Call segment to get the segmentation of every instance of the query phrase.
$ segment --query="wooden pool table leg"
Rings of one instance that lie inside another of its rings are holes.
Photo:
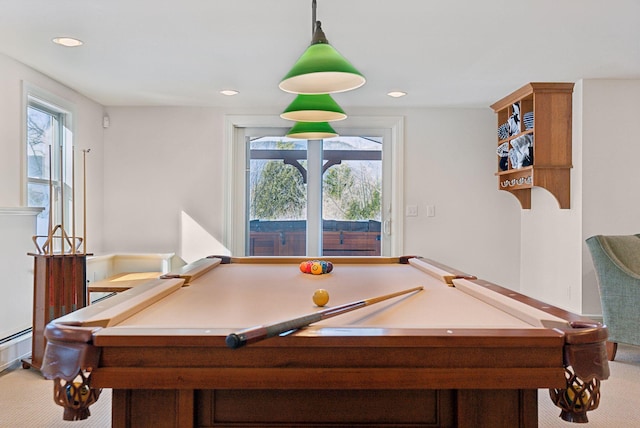
[[[617,342],[606,341],[606,346],[608,358],[609,361],[614,361],[617,352],[618,344]]]

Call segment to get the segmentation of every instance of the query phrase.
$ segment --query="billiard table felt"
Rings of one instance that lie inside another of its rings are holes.
[[[322,309],[315,306],[312,301],[313,292],[320,287],[328,290],[330,297],[328,307],[386,294],[422,285],[425,290],[383,302],[320,322],[316,326],[383,328],[465,328],[518,329],[539,327],[535,320],[542,312],[532,315],[532,319],[515,316],[457,288],[452,287],[412,266],[397,264],[339,264],[334,267],[334,272],[322,275],[303,274],[296,265],[270,264],[232,264],[218,266],[192,282],[190,286],[177,289],[149,306],[117,324],[114,328],[185,329],[227,329],[231,331],[259,325],[269,324],[304,315]]]

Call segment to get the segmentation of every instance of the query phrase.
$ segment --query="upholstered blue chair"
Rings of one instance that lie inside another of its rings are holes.
[[[595,268],[602,306],[603,318],[609,333],[609,342],[607,347],[609,360],[614,360],[618,342],[636,345],[640,345],[640,234],[635,235],[609,236],[598,235],[588,238],[586,242],[591,254]]]

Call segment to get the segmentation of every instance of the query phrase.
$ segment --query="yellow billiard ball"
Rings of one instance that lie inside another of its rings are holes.
[[[329,293],[324,289],[318,289],[314,292],[313,297],[313,301],[317,306],[322,307],[326,305],[328,303],[329,299]]]
[[[320,275],[323,273],[322,264],[318,261],[314,261],[311,266],[311,273],[315,275]]]
[[[66,384],[66,392],[67,398],[69,403],[73,403],[74,405],[78,405],[85,402],[89,399],[90,389],[87,385],[83,385],[80,381]]]
[[[569,405],[577,409],[581,408],[583,404],[588,404],[588,394],[586,390],[582,390],[582,391],[578,393],[571,388],[566,390],[566,397]]]

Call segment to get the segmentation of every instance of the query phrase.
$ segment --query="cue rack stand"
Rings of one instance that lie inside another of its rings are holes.
[[[25,370],[31,367],[41,370],[46,344],[44,331],[47,324],[53,320],[88,305],[88,297],[86,281],[86,257],[91,254],[86,253],[86,239],[76,235],[75,218],[75,154],[72,155],[72,234],[69,235],[62,224],[53,225],[53,191],[51,149],[49,155],[49,225],[47,235],[35,235],[32,239],[37,252],[26,254],[34,257],[34,272],[32,342],[31,358],[22,359],[22,366]],[[83,150],[83,194],[83,210],[84,214],[83,227],[84,236],[86,236],[86,155],[91,149]],[[64,219],[64,194],[62,185],[61,195],[62,205],[60,217]],[[63,168],[60,167],[60,182],[63,183]]]

